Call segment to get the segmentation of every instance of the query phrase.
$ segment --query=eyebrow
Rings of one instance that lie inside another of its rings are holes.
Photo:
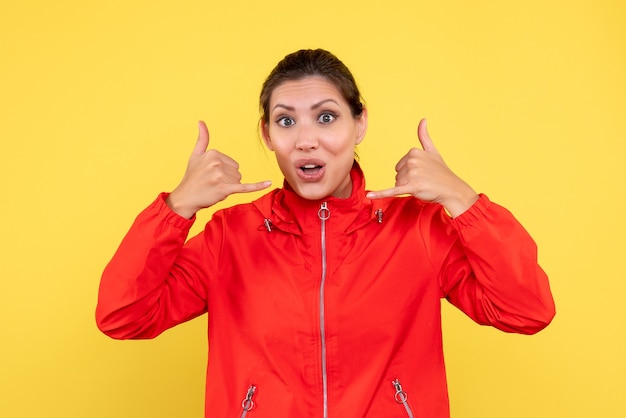
[[[328,102],[332,102],[338,105],[339,105],[336,100],[332,99],[329,98],[321,101],[311,106],[311,110],[315,110],[319,108]],[[272,110],[272,111],[276,109],[277,108],[282,108],[289,111],[295,111],[294,107],[282,104],[278,103],[280,104],[276,104]]]

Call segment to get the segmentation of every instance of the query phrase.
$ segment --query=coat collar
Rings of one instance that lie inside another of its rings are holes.
[[[376,218],[376,209],[372,200],[365,198],[365,177],[358,163],[354,161],[350,174],[352,182],[352,192],[349,197],[343,199],[330,196],[319,200],[311,200],[305,199],[298,195],[289,184],[285,181],[282,189],[277,189],[253,203],[260,210],[266,220],[265,227],[269,230],[268,224],[281,230],[300,235],[308,231],[316,231],[320,224],[318,212],[323,203],[327,205],[330,215],[327,225],[334,230],[343,233],[348,233],[355,229]]]

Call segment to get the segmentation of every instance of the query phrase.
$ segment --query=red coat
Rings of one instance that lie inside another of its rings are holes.
[[[554,305],[545,273],[537,266],[536,244],[513,216],[505,209],[489,201],[484,195],[464,214],[451,220],[440,206],[412,198],[366,199],[363,173],[355,163],[352,196],[347,199],[328,198],[323,201],[306,201],[287,187],[273,191],[254,202],[216,212],[204,231],[185,243],[192,221],[179,217],[166,206],[163,195],[140,214],[103,273],[96,315],[99,328],[112,338],[152,338],[171,327],[208,312],[209,359],[206,392],[206,417],[324,417],[337,418],[450,417],[442,346],[440,300],[446,298],[478,323],[491,325],[504,331],[531,334],[543,329],[554,317]]]

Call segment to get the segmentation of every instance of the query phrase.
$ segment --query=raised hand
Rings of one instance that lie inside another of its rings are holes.
[[[441,203],[452,217],[456,217],[473,205],[478,198],[476,192],[466,183],[449,169],[433,143],[427,131],[426,120],[422,119],[418,126],[418,136],[422,149],[412,148],[398,163],[395,168],[397,173],[395,187],[378,191],[368,192],[367,197],[371,199],[375,199],[408,194],[425,201]]]
[[[186,171],[181,181],[168,197],[166,202],[171,209],[183,217],[190,218],[201,209],[209,207],[235,193],[245,193],[258,191],[271,186],[270,180],[257,183],[241,183],[242,176],[239,172],[239,164],[228,156],[214,149],[207,149],[209,145],[209,133],[205,123],[201,121],[199,125],[199,133],[196,145],[189,159]]]

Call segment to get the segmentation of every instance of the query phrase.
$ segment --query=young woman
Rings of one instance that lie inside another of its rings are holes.
[[[162,194],[140,214],[103,273],[96,315],[99,328],[114,339],[152,338],[171,327],[208,312],[209,355],[206,390],[206,417],[449,417],[441,332],[440,299],[445,298],[480,324],[490,325],[507,332],[533,334],[548,325],[555,313],[547,277],[537,264],[536,247],[531,237],[508,211],[478,194],[446,166],[427,133],[425,120],[419,123],[418,136],[423,148],[410,150],[398,164],[395,188],[366,192],[364,174],[354,159],[355,146],[365,138],[368,117],[352,75],[342,62],[325,50],[302,50],[286,56],[270,74],[261,91],[261,131],[266,146],[274,152],[285,179],[283,188],[275,189],[255,201],[216,212],[201,234],[186,240],[196,212],[234,194],[261,190],[270,186],[269,182],[242,184],[236,161],[209,147],[209,134],[203,122],[183,180],[170,194]]]

